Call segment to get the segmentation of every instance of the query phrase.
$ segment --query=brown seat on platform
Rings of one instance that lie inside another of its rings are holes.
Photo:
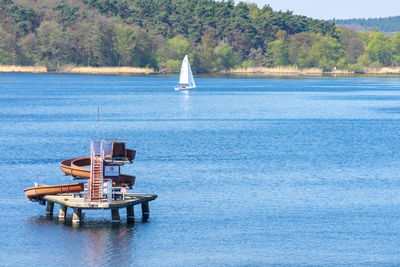
[[[136,152],[137,151],[133,150],[128,149],[127,148],[126,153],[127,160],[131,161],[135,158]]]
[[[117,142],[113,141],[112,144],[112,148],[111,155],[112,159],[120,159],[124,160],[126,159],[126,155],[125,142]]]

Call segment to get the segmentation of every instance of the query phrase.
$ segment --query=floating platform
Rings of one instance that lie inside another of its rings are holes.
[[[119,209],[126,208],[127,216],[128,221],[133,220],[134,214],[134,206],[140,204],[142,208],[142,219],[146,221],[149,217],[149,202],[157,198],[157,195],[151,194],[139,194],[127,193],[127,188],[131,189],[135,182],[136,177],[131,175],[120,174],[120,167],[126,164],[131,163],[136,154],[135,150],[125,149],[126,142],[120,139],[99,139],[91,141],[91,156],[67,159],[60,162],[60,166],[65,175],[72,175],[74,179],[88,179],[87,183],[81,183],[54,185],[40,185],[35,183],[35,186],[24,190],[26,197],[31,201],[38,202],[43,205],[47,204],[46,211],[47,215],[53,215],[54,203],[60,204],[59,219],[65,219],[68,207],[73,209],[72,223],[79,223],[82,218],[82,209],[110,209],[112,216],[112,222],[120,222]]]
[[[82,194],[73,194],[51,195],[42,196],[42,199],[47,202],[46,213],[48,215],[53,215],[54,203],[60,204],[59,219],[66,219],[67,208],[73,208],[73,212],[72,223],[79,223],[82,219],[81,213],[82,209],[110,209],[112,214],[112,222],[120,222],[119,209],[126,208],[127,214],[127,220],[130,221],[134,219],[134,205],[141,204],[142,210],[142,219],[146,221],[149,217],[149,207],[148,202],[156,199],[158,195],[150,194],[142,194],[126,193],[128,194],[118,196],[118,199],[110,202],[89,202],[85,200]]]

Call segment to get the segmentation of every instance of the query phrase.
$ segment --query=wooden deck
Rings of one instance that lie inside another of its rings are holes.
[[[47,195],[43,197],[44,200],[49,201],[63,205],[71,208],[90,209],[115,209],[124,208],[128,206],[136,205],[145,202],[151,201],[157,198],[157,195],[151,194],[137,194],[129,193],[125,195],[125,199],[118,200],[110,202],[111,203],[105,202],[85,202],[83,197],[75,197],[71,194],[57,195]]]
[[[127,193],[123,198],[121,194],[120,199],[109,202],[91,202],[85,201],[82,195],[78,194],[47,195],[42,198],[47,202],[46,213],[49,215],[53,215],[54,203],[60,204],[59,219],[63,220],[66,218],[67,208],[73,208],[73,212],[72,223],[79,223],[81,220],[81,209],[110,209],[112,216],[112,222],[120,222],[119,209],[126,208],[128,221],[134,219],[134,205],[141,204],[142,212],[142,219],[146,221],[149,217],[149,207],[148,202],[157,198],[157,195],[151,194],[141,194]]]

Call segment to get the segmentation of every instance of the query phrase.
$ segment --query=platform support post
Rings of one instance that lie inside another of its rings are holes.
[[[147,220],[149,217],[149,208],[148,201],[144,202],[141,203],[142,209],[142,218],[143,220]]]
[[[49,216],[53,215],[54,203],[55,202],[47,201],[46,211],[46,215],[51,215]]]
[[[74,208],[73,213],[72,219],[72,223],[76,224],[80,223],[82,214],[81,211],[81,209],[79,208]]]
[[[111,209],[112,219],[112,223],[116,223],[121,221],[120,220],[119,209]]]
[[[67,206],[60,204],[59,214],[58,216],[59,220],[65,220],[67,213]]]
[[[126,208],[127,216],[127,220],[130,221],[134,221],[134,205],[130,205],[132,206],[127,206]]]

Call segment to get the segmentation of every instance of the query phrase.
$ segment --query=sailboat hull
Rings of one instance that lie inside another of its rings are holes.
[[[176,88],[175,86],[175,91],[190,91],[195,89],[195,87],[185,87],[177,86]]]

